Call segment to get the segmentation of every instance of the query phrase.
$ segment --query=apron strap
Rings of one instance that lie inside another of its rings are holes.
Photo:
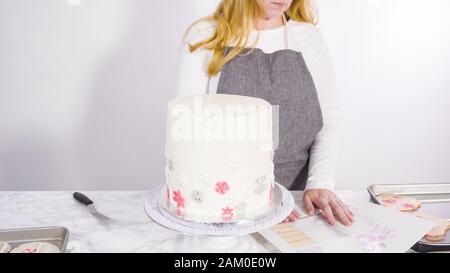
[[[287,16],[289,15],[284,14],[283,16],[284,30],[285,47],[287,49],[291,49],[290,47],[289,34],[288,25],[288,21],[291,19]]]

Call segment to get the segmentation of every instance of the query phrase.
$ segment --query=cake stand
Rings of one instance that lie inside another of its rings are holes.
[[[294,199],[291,193],[280,184],[276,183],[273,192],[271,210],[267,213],[252,220],[245,220],[228,223],[203,223],[191,221],[178,217],[174,215],[161,205],[160,201],[165,195],[165,186],[158,187],[150,193],[145,202],[145,210],[148,216],[158,224],[166,228],[180,232],[185,236],[179,236],[174,243],[174,251],[184,253],[189,252],[193,253],[202,252],[231,253],[260,252],[254,240],[249,236],[245,236],[268,228],[281,222],[294,210]]]

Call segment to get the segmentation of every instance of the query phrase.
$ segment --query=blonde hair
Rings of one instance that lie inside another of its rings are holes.
[[[205,21],[214,22],[215,28],[214,34],[210,37],[202,41],[188,45],[191,53],[201,48],[213,51],[213,56],[208,67],[208,73],[210,76],[218,74],[223,66],[235,57],[241,53],[248,43],[250,35],[255,28],[256,20],[264,16],[265,14],[264,8],[261,0],[222,0],[214,13],[193,23],[188,29],[186,34],[190,32],[191,28],[198,22]],[[292,21],[307,22],[313,24],[317,24],[317,16],[310,0],[294,0],[286,13]],[[231,44],[235,45],[225,56],[224,52],[225,48]]]

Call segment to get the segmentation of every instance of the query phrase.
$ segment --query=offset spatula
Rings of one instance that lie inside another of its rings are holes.
[[[81,193],[77,192],[76,191],[73,195],[74,198],[82,204],[87,206],[92,215],[98,219],[104,221],[108,221],[112,220],[111,218],[97,211],[94,205],[94,202],[91,200],[85,195]]]

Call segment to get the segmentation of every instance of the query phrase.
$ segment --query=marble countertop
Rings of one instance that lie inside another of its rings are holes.
[[[106,225],[100,223],[96,218],[92,216],[87,208],[74,200],[72,196],[73,192],[0,192],[0,229],[6,229],[53,226],[62,226],[67,228],[70,234],[67,252],[107,253],[121,252],[132,253],[177,252],[174,241],[181,236],[187,236],[160,226],[149,218],[144,210],[144,202],[149,193],[142,191],[81,191],[93,200],[98,211],[114,219],[113,223]],[[274,247],[258,234],[247,235],[261,252],[279,252]],[[363,199],[369,201],[369,195],[365,192],[347,192],[337,192],[341,198]]]

